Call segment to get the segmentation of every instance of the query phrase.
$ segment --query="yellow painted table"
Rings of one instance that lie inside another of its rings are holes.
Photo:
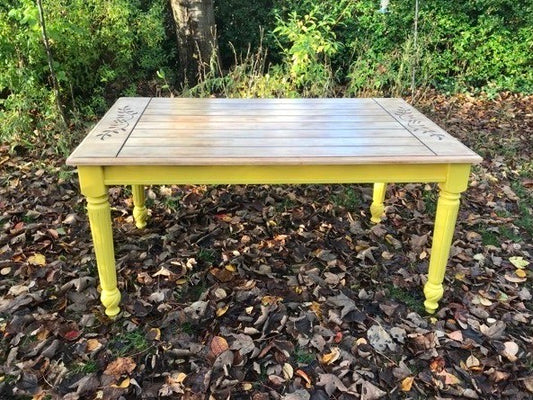
[[[437,182],[440,188],[427,283],[424,287],[426,311],[433,313],[443,295],[443,280],[459,206],[460,193],[467,188],[470,166],[481,161],[480,157],[401,99],[242,99],[120,98],[66,161],[78,167],[81,191],[85,195],[101,286],[101,300],[108,316],[119,314],[120,293],[117,286],[110,210],[107,187],[111,185],[132,185],[134,205],[133,214],[138,228],[146,226],[147,211],[144,204],[144,186],[155,184],[307,184],[330,183],[374,183],[374,194],[371,212],[373,222],[379,222],[383,214],[386,183]]]

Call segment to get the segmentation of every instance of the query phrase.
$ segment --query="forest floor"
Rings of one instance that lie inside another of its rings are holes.
[[[376,226],[369,223],[370,186],[342,185],[280,186],[224,186],[154,187],[147,190],[152,219],[145,230],[136,230],[131,217],[132,198],[128,188],[110,188],[118,274],[123,310],[114,321],[107,319],[100,304],[96,269],[89,228],[75,172],[55,155],[10,154],[8,145],[0,147],[0,399],[142,399],[165,398],[200,399],[446,399],[531,399],[533,395],[533,98],[506,94],[492,100],[432,95],[417,106],[442,126],[484,157],[483,163],[473,168],[470,187],[463,197],[445,282],[445,293],[437,313],[430,316],[424,312],[422,288],[427,271],[437,191],[435,185],[389,185],[385,220]]]

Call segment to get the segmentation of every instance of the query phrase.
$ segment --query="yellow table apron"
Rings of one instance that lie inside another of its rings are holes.
[[[458,212],[460,195],[467,187],[471,164],[481,162],[480,157],[401,99],[242,99],[120,98],[70,156],[66,164],[78,166],[81,190],[87,200],[87,207],[101,286],[101,300],[108,316],[118,315],[121,296],[117,286],[110,210],[107,187],[113,185],[132,185],[134,206],[133,213],[137,227],[142,229],[146,224],[147,210],[145,206],[144,186],[160,184],[283,184],[374,183],[373,201],[370,209],[372,222],[379,222],[384,212],[383,204],[387,183],[410,183],[437,182],[440,188],[427,282],[424,287],[426,311],[434,313],[443,294],[443,281]]]

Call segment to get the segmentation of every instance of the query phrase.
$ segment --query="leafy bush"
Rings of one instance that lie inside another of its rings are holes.
[[[135,94],[138,83],[153,79],[158,68],[172,66],[174,53],[164,46],[167,41],[165,24],[167,11],[165,0],[140,1],[134,0],[59,0],[52,2],[44,2],[47,31],[54,60],[54,67],[60,90],[60,101],[69,117],[74,117],[80,112],[87,116],[101,113],[108,106],[108,101],[121,94]],[[52,90],[45,49],[42,42],[41,31],[36,4],[34,0],[9,0],[0,4],[0,48],[3,64],[0,72],[0,139],[13,141],[20,140],[29,143],[39,140],[38,133],[54,127],[59,115]]]

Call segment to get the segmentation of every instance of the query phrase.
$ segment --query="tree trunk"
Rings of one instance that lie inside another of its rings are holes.
[[[213,0],[170,0],[176,27],[178,47],[178,53],[185,83],[190,86],[194,85],[209,69],[210,62],[213,56],[217,58],[216,28],[214,15]]]

